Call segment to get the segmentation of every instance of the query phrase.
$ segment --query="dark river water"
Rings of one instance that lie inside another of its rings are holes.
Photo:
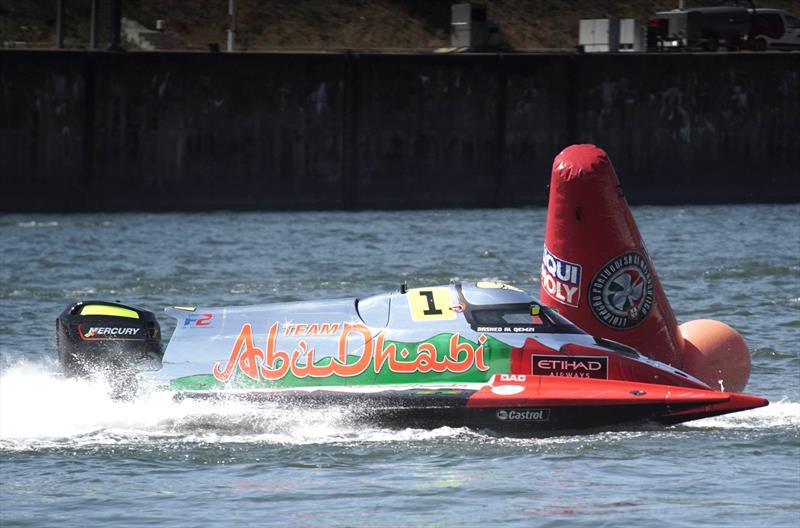
[[[447,283],[452,279],[498,279],[538,293],[545,209],[385,212],[27,215],[0,215],[0,525],[5,526],[461,526],[782,526],[800,527],[800,205],[754,206],[643,207],[633,210],[678,319],[715,318],[738,328],[752,349],[753,371],[746,392],[770,398],[770,407],[669,428],[634,427],[578,436],[514,439],[460,429],[392,430],[352,424],[339,411],[257,408],[244,403],[174,402],[169,394],[152,394],[127,403],[109,400],[103,384],[62,379],[57,371],[54,319],[69,302],[79,299],[117,299],[154,310],[168,337],[173,323],[160,310],[168,305],[222,305],[367,295],[392,290],[406,280],[411,287]]]

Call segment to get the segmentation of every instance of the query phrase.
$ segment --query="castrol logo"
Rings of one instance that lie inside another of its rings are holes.
[[[496,418],[501,421],[524,421],[545,422],[550,420],[550,409],[498,409],[495,414]]]
[[[578,307],[580,298],[582,268],[579,264],[573,263],[559,258],[552,254],[545,245],[544,249],[541,272],[541,286],[548,296],[562,304],[573,307]]]
[[[647,258],[638,252],[632,251],[615,257],[599,270],[592,280],[589,291],[589,299],[591,310],[597,319],[607,326],[616,329],[622,330],[636,327],[643,322],[653,306],[653,286],[652,275]]]

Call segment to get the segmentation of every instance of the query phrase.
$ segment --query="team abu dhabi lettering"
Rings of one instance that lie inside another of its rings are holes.
[[[608,379],[608,356],[556,356],[538,355],[534,354],[532,357],[532,374],[539,375],[561,377],[584,378]]]
[[[633,328],[642,323],[652,308],[653,302],[653,285],[652,274],[647,258],[638,252],[631,251],[614,258],[598,271],[592,280],[589,290],[590,308],[595,317],[608,327],[620,330]]]
[[[82,339],[87,340],[118,339],[123,338],[133,339],[137,338],[141,328],[127,327],[91,327],[87,330],[83,330],[82,324],[78,328],[79,334]]]
[[[335,335],[339,333],[341,327],[341,323],[318,323],[302,324],[288,323],[283,325],[283,330],[282,335],[287,336],[314,336]]]
[[[265,349],[255,345],[251,323],[243,325],[224,367],[219,363],[215,363],[212,370],[214,378],[221,382],[228,382],[237,370],[251,379],[258,381],[277,381],[290,374],[298,378],[323,378],[331,376],[352,377],[364,373],[371,366],[376,375],[385,368],[394,373],[403,374],[435,372],[465,373],[473,368],[484,372],[489,370],[484,358],[485,335],[479,335],[477,348],[466,342],[459,343],[459,334],[454,334],[450,337],[447,353],[442,357],[437,357],[437,349],[433,343],[423,342],[417,346],[416,357],[411,358],[411,352],[406,348],[399,348],[393,343],[386,343],[383,331],[374,336],[364,324],[342,323],[336,354],[332,356],[328,354],[321,356],[315,362],[315,350],[302,339],[296,342],[292,352],[280,350],[277,343],[279,334],[294,335],[296,328],[280,330],[280,324],[274,321],[268,331]],[[357,357],[355,361],[347,362],[350,355]],[[328,329],[340,323],[327,325]],[[352,354],[357,351],[361,354]]]
[[[544,249],[541,272],[541,283],[544,290],[550,297],[559,302],[568,306],[579,307],[582,269],[580,265],[560,259],[551,253],[545,245]]]

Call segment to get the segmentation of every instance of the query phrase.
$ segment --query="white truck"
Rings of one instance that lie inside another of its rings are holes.
[[[761,9],[750,9],[751,17],[751,27],[747,39],[748,47],[757,51],[763,51],[769,49],[794,50],[800,50],[800,19],[783,10],[777,9],[765,8]]]

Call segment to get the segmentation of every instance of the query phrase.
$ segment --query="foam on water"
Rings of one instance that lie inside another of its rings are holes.
[[[785,400],[769,404],[769,406],[731,414],[704,419],[686,423],[685,426],[694,427],[730,429],[753,429],[780,428],[800,430],[800,402],[793,402]]]
[[[117,401],[109,397],[107,384],[101,380],[78,380],[61,377],[54,364],[22,362],[4,369],[0,375],[0,449],[18,450],[148,442],[234,443],[301,444],[356,442],[406,442],[477,437],[489,442],[496,439],[463,428],[413,429],[393,430],[352,423],[347,408],[304,409],[233,401],[173,400],[174,394],[166,391],[146,391],[133,401]],[[697,421],[687,425],[694,427],[727,429],[800,428],[800,402],[780,401],[765,408]],[[569,437],[522,440],[535,443],[572,441]]]
[[[103,380],[83,380],[63,378],[51,364],[19,363],[4,370],[0,376],[0,449],[16,450],[143,442],[154,440],[162,442],[178,441],[208,443],[253,443],[298,444],[344,442],[378,442],[422,440],[471,434],[465,429],[443,427],[435,430],[407,429],[399,431],[365,426],[351,423],[348,410],[340,408],[302,409],[235,401],[174,400],[173,393],[166,391],[145,391],[133,401],[118,401],[109,397],[109,388]]]
[[[16,223],[17,227],[26,228],[42,228],[55,227],[59,227],[59,223],[56,221],[23,221]]]

